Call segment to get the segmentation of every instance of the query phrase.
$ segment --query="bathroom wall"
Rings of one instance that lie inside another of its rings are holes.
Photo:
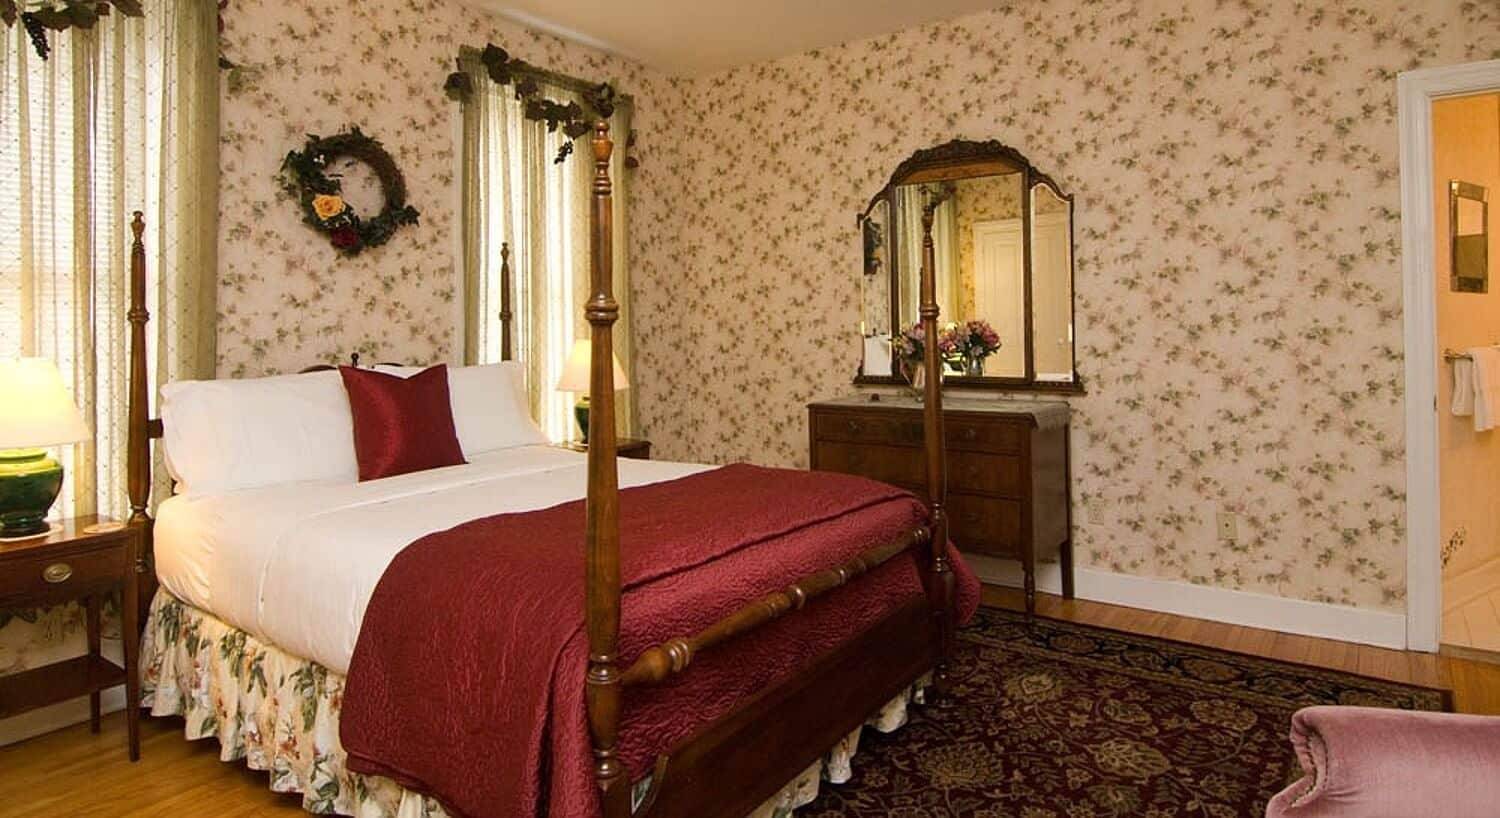
[[[1500,237],[1495,236],[1500,223],[1500,104],[1500,93],[1436,101],[1433,109],[1436,266],[1439,349],[1462,349],[1500,343]],[[1472,417],[1455,417],[1448,408],[1453,391],[1454,364],[1438,361],[1440,408],[1441,522],[1445,548],[1444,578],[1450,579],[1500,558],[1500,502],[1496,498],[1496,480],[1500,473],[1500,430],[1475,433]],[[1449,283],[1452,263],[1449,239],[1449,181],[1458,180],[1486,187],[1490,196],[1490,284],[1488,294],[1453,292]]]

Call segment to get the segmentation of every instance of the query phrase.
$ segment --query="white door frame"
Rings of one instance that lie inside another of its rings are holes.
[[[1432,142],[1432,100],[1500,89],[1500,59],[1466,64],[1409,71],[1398,75],[1403,247],[1407,500],[1407,648],[1431,652],[1438,650],[1441,625],[1441,534],[1438,445],[1437,340]]]

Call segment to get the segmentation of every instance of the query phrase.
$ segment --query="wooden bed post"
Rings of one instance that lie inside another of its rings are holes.
[[[126,317],[130,325],[127,452],[127,488],[131,512],[128,523],[138,529],[136,552],[137,585],[151,582],[152,520],[147,510],[151,487],[149,395],[146,327],[150,317],[147,305],[146,259],[143,238],[145,227],[143,212],[135,211],[131,225],[133,240],[130,264],[130,307]],[[140,606],[149,606],[151,594],[140,594]]]
[[[503,242],[501,249],[501,302],[499,316],[502,333],[502,349],[501,354],[503,362],[513,360],[512,331],[513,312],[512,307],[512,272],[510,264],[511,251],[508,242]]]
[[[590,437],[587,458],[586,542],[587,626],[590,656],[586,683],[587,707],[595,759],[595,774],[605,818],[630,818],[630,781],[615,749],[621,713],[623,681],[617,651],[621,604],[619,505],[612,329],[620,310],[612,291],[612,190],[609,168],[613,148],[606,119],[596,122],[593,142],[594,166],[591,255],[592,294],[584,311],[591,328]]]
[[[937,348],[939,308],[936,299],[935,250],[932,232],[937,201],[931,201],[923,210],[923,248],[920,290],[921,302],[919,312],[923,331],[926,378],[924,388],[924,438],[931,534],[928,543],[930,558],[929,575],[925,584],[935,620],[935,628],[940,647],[938,664],[934,672],[934,682],[939,695],[946,691],[948,683],[947,667],[953,644],[954,626],[953,608],[956,580],[947,555],[948,527],[945,508],[946,496],[946,462],[942,399],[942,363]]]

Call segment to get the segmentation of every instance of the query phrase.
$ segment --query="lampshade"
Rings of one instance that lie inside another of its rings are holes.
[[[9,449],[36,448],[80,442],[90,438],[91,432],[65,386],[57,367],[49,360],[41,358],[0,359],[0,450]]]
[[[576,340],[571,350],[562,375],[555,387],[557,391],[567,392],[586,393],[590,392],[590,377],[592,344],[590,339]],[[616,392],[629,388],[626,376],[620,364],[618,356],[614,356],[613,367],[613,378]]]

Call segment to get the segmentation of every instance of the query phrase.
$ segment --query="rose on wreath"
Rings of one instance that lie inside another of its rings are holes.
[[[365,249],[385,244],[399,227],[418,224],[419,211],[407,204],[404,179],[394,160],[376,141],[352,126],[348,131],[326,138],[311,135],[303,150],[289,152],[282,165],[280,178],[283,189],[302,206],[304,223],[327,235],[333,247],[344,255],[357,255]],[[356,213],[342,196],[342,189],[338,174],[329,172],[332,161],[345,158],[362,162],[374,170],[386,200],[380,213],[367,219]]]
[[[336,195],[316,195],[312,201],[313,208],[318,217],[326,221],[344,212],[347,207],[342,198]]]

